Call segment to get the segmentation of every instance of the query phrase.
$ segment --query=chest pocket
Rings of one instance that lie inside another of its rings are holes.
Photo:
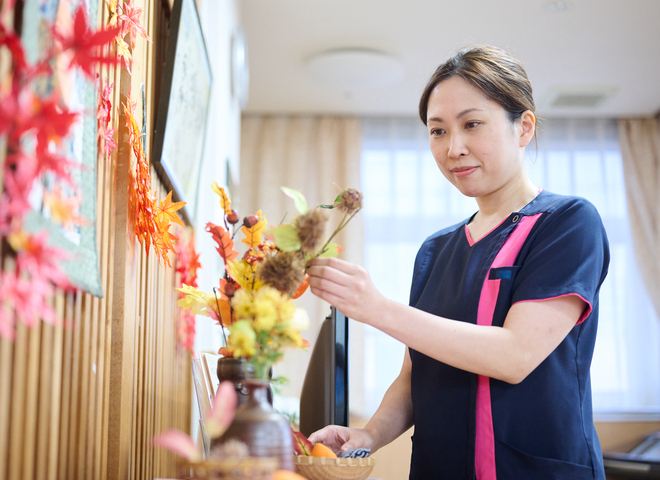
[[[488,282],[498,282],[499,284],[497,299],[493,315],[493,321],[492,325],[497,326],[502,326],[509,310],[511,306],[514,285],[516,277],[520,269],[520,266],[508,266],[502,267],[491,268],[488,275]]]

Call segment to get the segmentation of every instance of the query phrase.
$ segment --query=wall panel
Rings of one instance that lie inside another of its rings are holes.
[[[171,427],[189,432],[191,401],[190,355],[177,345],[176,275],[173,269],[162,265],[154,255],[147,256],[135,240],[127,197],[134,161],[128,143],[124,117],[117,109],[130,93],[137,102],[136,119],[142,120],[140,92],[145,85],[147,132],[155,126],[154,111],[159,74],[155,59],[162,57],[169,7],[169,1],[134,0],[134,5],[144,9],[141,20],[154,43],[138,38],[131,75],[124,70],[104,67],[101,75],[116,86],[113,91],[113,121],[117,134],[118,154],[110,161],[99,157],[97,168],[97,238],[104,295],[101,299],[83,292],[57,293],[53,301],[61,323],[55,326],[40,323],[29,329],[19,321],[14,342],[0,338],[0,478],[70,480],[81,479],[146,479],[175,476],[178,461],[175,455],[151,448],[151,437]],[[162,200],[166,194],[152,167],[153,189]],[[100,21],[105,25],[107,13],[105,2],[99,2]],[[13,269],[11,257],[4,255],[2,269]]]

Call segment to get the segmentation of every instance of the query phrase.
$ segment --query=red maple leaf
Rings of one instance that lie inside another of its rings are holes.
[[[38,148],[45,149],[51,140],[58,143],[69,134],[70,129],[79,117],[79,113],[71,111],[63,107],[52,97],[46,100],[42,100],[35,97],[38,100],[34,102],[33,112],[28,121],[28,126],[35,129],[38,143]]]
[[[120,32],[120,27],[110,27],[94,32],[90,29],[82,2],[74,14],[74,21],[73,30],[68,36],[60,32],[54,26],[53,31],[54,38],[59,42],[59,47],[60,51],[71,51],[72,55],[71,61],[69,67],[79,66],[84,73],[91,79],[95,80],[94,68],[97,64],[118,65],[119,59],[114,55],[110,55],[104,56],[100,48],[113,42],[115,37]]]
[[[59,262],[70,258],[70,255],[58,248],[47,245],[48,232],[45,230],[38,234],[29,236],[23,245],[23,249],[18,252],[16,258],[16,262],[17,270],[30,273],[32,277],[39,278],[45,281],[49,281],[61,288],[69,290],[74,288],[61,270]]]
[[[48,148],[41,148],[39,145],[36,151],[36,175],[46,172],[50,172],[57,176],[60,179],[68,183],[69,185],[74,186],[74,183],[70,175],[69,170],[73,168],[81,168],[80,164],[70,160],[53,152]]]
[[[35,65],[28,65],[23,46],[20,38],[15,32],[6,30],[4,26],[0,25],[0,46],[5,46],[9,51],[13,59],[14,78],[14,82],[23,82],[23,84],[27,84],[37,76],[41,74],[51,72],[51,68],[47,60],[53,57],[49,51],[44,55],[44,59]]]
[[[108,86],[103,84],[103,80],[101,80],[99,91],[100,95],[98,109],[97,113],[98,125],[100,131],[103,125],[106,129],[111,120],[112,103],[110,102],[110,96],[115,83],[113,83]]]
[[[35,130],[39,148],[45,149],[50,141],[60,142],[62,138],[67,136],[72,126],[79,116],[78,112],[72,112],[60,106],[54,97],[44,100],[34,94],[28,89],[14,89],[11,93],[0,100],[0,135],[7,133],[9,142],[14,148],[24,134]]]
[[[116,128],[112,128],[102,132],[102,136],[104,143],[104,155],[109,156],[112,152],[112,151],[117,149],[117,147],[113,137]]]
[[[144,9],[133,6],[133,0],[129,0],[131,1],[125,2],[121,6],[124,13],[117,17],[124,23],[122,23],[120,35],[122,38],[128,33],[130,34],[131,48],[134,50],[137,34],[139,34],[148,41],[151,41],[144,27],[140,23],[139,19]]]
[[[183,310],[179,310],[179,323],[177,332],[181,343],[184,348],[192,353],[193,353],[193,348],[195,336],[195,316],[189,314],[189,311]]]
[[[226,263],[233,261],[238,256],[238,252],[234,248],[234,243],[229,232],[222,227],[209,222],[206,224],[206,231],[212,234],[213,240],[215,240],[218,245],[217,250]]]
[[[53,286],[46,281],[37,277],[27,277],[21,276],[17,273],[6,273],[0,276],[0,284],[5,300],[13,311],[14,316],[20,319],[29,327],[33,327],[39,319],[51,324],[55,324],[57,319],[54,309],[48,304],[47,299],[53,294]],[[13,338],[13,326],[15,321],[13,318],[9,320],[10,324],[0,328],[0,333],[7,334]]]
[[[181,277],[181,283],[194,287],[197,287],[197,271],[201,266],[199,259],[200,254],[196,252],[194,242],[194,236],[191,236],[188,242],[179,242],[177,245],[177,263],[176,272],[180,273]]]
[[[15,146],[20,140],[23,135],[35,127],[33,120],[34,113],[39,107],[42,101],[28,89],[14,84],[11,92],[7,95],[0,99],[0,135],[4,134],[8,134],[8,141],[11,146]]]
[[[5,195],[2,200],[2,210],[3,225],[10,221],[11,217],[21,217],[32,208],[29,201],[29,196],[38,175],[38,166],[35,158],[27,155],[21,150],[7,156],[4,174],[5,191]]]

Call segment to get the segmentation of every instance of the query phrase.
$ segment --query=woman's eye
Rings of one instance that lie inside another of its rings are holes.
[[[467,129],[472,129],[478,126],[479,124],[480,123],[476,121],[466,122],[465,127]]]
[[[440,129],[431,129],[430,131],[430,135],[433,136],[437,136],[442,134],[443,132],[444,134],[444,130]]]

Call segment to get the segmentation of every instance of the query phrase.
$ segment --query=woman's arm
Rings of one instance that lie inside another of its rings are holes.
[[[316,295],[332,304],[350,318],[372,325],[414,349],[451,366],[511,383],[519,383],[541,363],[561,342],[576,324],[586,305],[580,297],[571,295],[549,300],[517,303],[512,306],[502,327],[481,326],[443,318],[387,299],[379,293],[362,267],[334,258],[324,258],[311,261],[308,271],[310,288]]]
[[[411,364],[409,353],[406,349],[403,365],[399,375],[388,389],[377,411],[363,429],[358,429],[335,426],[328,426],[310,435],[310,441],[314,443],[320,442],[325,444],[336,451],[343,451],[358,448],[370,448],[372,453],[391,442],[413,425],[410,382]]]

